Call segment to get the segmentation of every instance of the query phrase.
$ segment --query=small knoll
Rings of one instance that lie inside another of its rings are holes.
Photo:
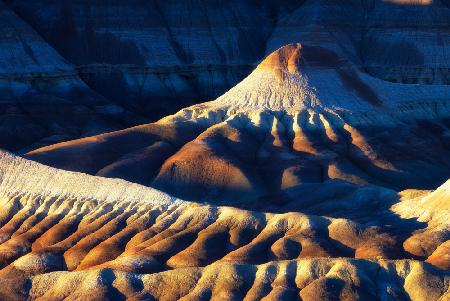
[[[272,262],[262,265],[242,265],[227,263],[217,263],[203,268],[193,267],[152,274],[142,274],[106,269],[98,269],[76,272],[54,272],[37,276],[22,280],[0,280],[1,286],[0,293],[22,300],[28,298],[32,300],[103,300],[107,299],[146,300],[229,300],[302,300],[306,301],[329,300],[406,300],[418,301],[429,300],[447,300],[450,275],[419,262],[411,261],[404,261],[329,259],[322,258]],[[27,290],[27,283],[31,289]]]
[[[424,107],[416,106],[414,102],[428,103],[428,99],[434,99],[433,102],[444,102],[448,99],[442,96],[443,91],[450,88],[442,86],[416,85],[417,86],[398,85],[372,77],[362,71],[357,65],[342,54],[338,53],[334,50],[322,46],[293,43],[281,47],[270,54],[258,65],[252,73],[239,83],[214,101],[191,107],[198,108],[204,106],[206,110],[215,110],[222,108],[232,111],[265,110],[281,111],[288,110],[296,110],[304,108],[325,108],[340,112],[346,112],[357,116],[365,113],[372,116],[377,115],[383,116],[396,115],[400,117],[406,113],[408,118],[415,115],[421,118],[427,118],[422,112],[429,104]],[[404,112],[403,105],[408,105],[413,112]],[[448,114],[448,108],[438,108],[443,114]]]
[[[446,224],[449,223],[448,219],[448,215],[450,211],[450,179],[436,190],[422,197],[416,198],[411,198],[407,192],[404,193],[405,198],[405,202],[400,203],[395,209],[398,213],[404,216],[411,216],[420,217],[421,220],[426,221],[432,221],[430,220],[440,221]]]

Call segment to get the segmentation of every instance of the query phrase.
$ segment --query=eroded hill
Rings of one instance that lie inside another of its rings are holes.
[[[325,48],[348,60],[367,75],[390,82],[399,83],[394,89],[404,90],[403,85],[419,84],[434,85],[449,85],[448,51],[450,11],[448,1],[358,1],[263,1],[140,1],[86,1],[82,0],[44,1],[9,0],[0,5],[2,16],[2,48],[0,68],[0,122],[11,126],[0,126],[0,146],[21,153],[47,145],[149,122],[174,113],[184,107],[216,98],[245,78],[264,57],[285,44],[301,42],[305,45]],[[355,82],[351,75],[343,73],[346,82]],[[361,93],[368,93],[367,87],[360,87]],[[400,96],[393,95],[389,102],[396,101]]]
[[[157,122],[119,131],[53,145],[30,152],[26,157],[55,167],[107,177],[121,178],[160,189],[183,199],[282,212],[304,210],[331,196],[336,201],[347,198],[355,192],[342,185],[342,181],[358,185],[372,184],[396,190],[411,188],[422,189],[435,188],[447,179],[450,172],[449,150],[450,142],[448,95],[450,87],[421,85],[401,86],[367,76],[343,57],[327,49],[300,44],[289,44],[269,55],[247,78],[214,101],[186,108]],[[340,209],[332,204],[323,206],[322,210],[329,206],[329,212]],[[304,196],[305,200],[299,201],[298,196]]]
[[[449,277],[448,242],[448,183],[434,192],[424,191],[404,191],[392,207],[357,218],[332,218],[298,213],[274,214],[185,202],[153,189],[120,180],[96,177],[51,168],[3,152],[0,161],[1,180],[0,255],[0,295],[7,300],[14,299],[75,300],[81,298],[91,300],[102,300],[106,298],[134,300],[198,300],[203,299],[288,300],[359,300],[375,299],[398,300],[445,300],[448,296]],[[391,230],[384,223],[391,220]]]

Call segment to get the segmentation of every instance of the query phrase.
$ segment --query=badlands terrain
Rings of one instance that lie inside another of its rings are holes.
[[[350,184],[362,185],[371,184],[398,190],[409,188],[433,189],[447,180],[450,173],[450,157],[449,104],[450,86],[436,85],[399,85],[376,79],[358,71],[352,64],[328,49],[296,43],[284,46],[267,57],[248,77],[214,101],[192,106],[156,122],[123,130],[56,144],[29,152],[24,157],[63,169],[83,172],[105,177],[121,178],[145,185],[152,186],[187,200],[230,204],[256,209],[262,208],[284,212],[315,206],[321,201],[332,201],[330,212],[341,209],[334,201],[349,198],[354,192]],[[298,196],[306,198],[299,203]]]
[[[450,279],[448,232],[450,207],[450,181],[435,191],[410,190],[399,193],[393,205],[392,198],[394,193],[383,188],[360,188],[360,203],[348,198],[347,207],[360,207],[366,214],[348,211],[347,218],[337,218],[294,212],[275,214],[187,202],[154,189],[116,179],[109,179],[55,169],[2,152],[0,159],[1,182],[0,275],[0,295],[3,300],[274,300],[448,300]],[[364,204],[366,197],[376,198]]]
[[[24,159],[4,152],[1,162],[3,202],[0,254],[5,297],[20,299],[105,299],[174,300],[179,299],[272,300],[447,300],[450,281],[450,259],[449,230],[450,198],[448,150],[448,111],[445,96],[449,88],[445,86],[400,86],[367,76],[329,50],[295,43],[284,46],[272,53],[243,81],[214,101],[192,106],[155,123],[44,147],[27,153]],[[334,90],[334,94],[325,96],[322,91]],[[437,184],[437,190],[423,190]],[[48,167],[27,159],[58,167]]]
[[[330,1],[136,1],[34,1],[10,0],[0,4],[1,57],[5,58],[0,64],[0,160],[0,300],[440,300],[450,300],[450,2],[442,0]]]
[[[244,78],[268,55],[283,45],[299,42],[332,50],[363,72],[386,81],[407,84],[448,85],[450,81],[448,65],[450,50],[448,25],[450,21],[449,0],[420,1],[416,0],[356,0],[340,1],[318,0],[269,0],[265,1],[235,0],[181,1],[177,0],[155,1],[142,0],[122,1],[65,0],[57,1],[2,0],[0,4],[1,51],[0,58],[0,147],[20,153],[55,143],[146,123],[174,113],[187,106],[217,98]]]

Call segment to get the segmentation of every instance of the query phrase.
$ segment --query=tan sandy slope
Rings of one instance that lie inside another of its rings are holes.
[[[410,234],[403,246],[401,237],[407,234],[393,231],[377,226],[370,226],[372,221],[358,223],[349,219],[324,217],[299,213],[273,214],[191,203],[174,198],[157,190],[119,180],[102,178],[55,169],[2,152],[0,160],[0,206],[0,264],[0,293],[3,299],[79,300],[118,300],[126,298],[130,300],[174,300],[182,298],[189,300],[215,299],[220,300],[284,300],[336,300],[445,300],[450,281],[447,236],[449,221],[448,183],[435,192],[419,191],[405,191],[396,205],[381,214],[398,216],[424,222],[420,229]],[[428,245],[419,249],[421,237]],[[415,239],[420,241],[412,245],[406,242]],[[413,253],[419,261],[412,260]]]

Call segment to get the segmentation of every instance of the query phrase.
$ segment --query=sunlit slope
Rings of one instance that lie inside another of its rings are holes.
[[[182,296],[196,300],[207,294],[219,298],[246,297],[253,301],[266,296],[277,299],[285,294],[306,300],[316,295],[373,297],[383,294],[402,299],[423,300],[425,295],[435,300],[444,295],[448,288],[448,253],[448,223],[449,207],[444,194],[449,192],[446,185],[434,192],[420,191],[406,191],[392,208],[381,207],[364,216],[333,218],[294,212],[282,214],[275,214],[197,204],[183,201],[156,190],[121,180],[103,178],[59,170],[4,153],[0,160],[1,185],[0,236],[0,281],[5,284],[0,290],[6,296],[21,299],[42,297],[57,300],[65,298],[101,298],[119,296],[175,300]],[[407,243],[413,240],[421,240],[427,247]],[[372,205],[362,202],[361,206],[367,210]],[[383,188],[374,188],[373,193],[378,192],[378,197]],[[437,261],[436,252],[444,253]],[[380,203],[393,201],[381,198]],[[422,259],[443,269],[436,268]]]
[[[289,44],[272,53],[245,79],[216,100],[186,108],[157,122],[125,130],[58,144],[36,150],[27,154],[28,158],[60,168],[102,176],[120,178],[157,188],[184,199],[242,206],[253,209],[263,208],[285,212],[303,208],[296,198],[315,185],[322,183],[337,185],[342,181],[359,185],[372,184],[398,190],[409,188],[433,189],[449,178],[450,162],[448,154],[450,147],[449,100],[450,86],[403,85],[390,83],[368,76],[343,57],[329,49],[299,44]],[[323,194],[324,189],[314,193]]]

